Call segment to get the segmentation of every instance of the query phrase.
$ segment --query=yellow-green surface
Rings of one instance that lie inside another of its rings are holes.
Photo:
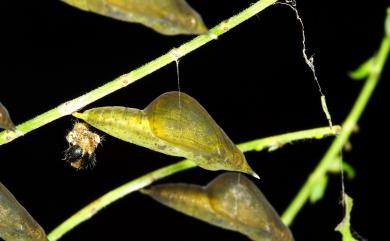
[[[209,223],[219,227],[239,232],[256,241],[294,241],[293,237],[290,231],[281,221],[278,215],[262,193],[250,180],[243,175],[238,173],[225,173],[220,175],[204,187],[188,184],[164,184],[153,186],[143,192],[161,203],[178,211]]]
[[[72,6],[73,6],[83,10],[92,12],[123,21],[138,23],[142,24],[162,34],[168,35],[185,34],[201,34],[207,32],[207,27],[205,26],[201,17],[185,0],[62,0]]]
[[[8,189],[0,182],[0,237],[6,241],[46,241],[48,240],[44,231],[41,227],[31,216],[23,206],[19,203]]]
[[[4,105],[0,102],[0,128],[7,129],[7,130],[11,130],[15,129],[15,127],[11,119],[7,109],[6,109]]]
[[[243,172],[258,177],[256,173],[250,168],[243,154],[233,143],[207,112],[195,99],[184,93],[175,91],[165,93],[159,96],[143,110],[123,107],[106,107],[94,108],[81,113],[75,113],[74,116],[83,120],[94,127],[122,140],[154,150],[169,155],[183,157],[187,158],[195,162],[200,167],[210,170],[227,170]]]

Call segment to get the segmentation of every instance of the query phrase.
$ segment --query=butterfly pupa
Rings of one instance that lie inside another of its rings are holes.
[[[11,119],[8,111],[2,103],[0,101],[0,128],[10,130],[15,130],[15,126],[12,121]]]
[[[119,20],[130,22],[139,23],[152,29],[162,34],[168,35],[187,34],[203,34],[208,30],[199,14],[184,0],[62,0],[62,1],[80,9],[96,13]]]
[[[167,206],[185,214],[222,228],[242,233],[254,241],[293,241],[294,239],[289,229],[281,221],[278,215],[262,193],[248,178],[238,173],[225,173],[220,175],[205,186],[201,186],[190,184],[162,184],[153,186],[147,189],[142,190],[143,193],[148,195],[157,201]]]
[[[79,113],[73,113],[74,116],[83,120],[92,126],[106,133],[122,140],[160,152],[169,155],[188,158],[204,169],[213,170],[227,170],[247,173],[258,178],[258,176],[248,164],[244,155],[234,144],[203,107],[192,97],[182,92],[173,91],[162,94],[153,101],[143,110],[124,107],[103,107],[95,108]]]
[[[27,211],[16,199],[8,189],[0,182],[0,237],[6,241],[48,241],[45,233],[41,226],[39,225]]]

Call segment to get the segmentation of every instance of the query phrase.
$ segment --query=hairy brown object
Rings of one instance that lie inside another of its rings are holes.
[[[85,169],[94,167],[96,162],[96,158],[95,151],[97,147],[101,142],[101,137],[95,133],[90,130],[87,124],[81,122],[77,122],[73,127],[73,129],[67,134],[66,139],[70,146],[65,152],[65,156],[64,158],[70,165],[76,169]]]

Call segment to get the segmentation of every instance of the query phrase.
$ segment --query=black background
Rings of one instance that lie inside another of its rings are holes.
[[[97,87],[124,73],[128,72],[192,38],[188,36],[166,37],[136,24],[129,24],[74,9],[58,1],[9,1],[2,3],[1,32],[0,100],[9,110],[15,123],[20,123]],[[321,109],[318,89],[301,55],[301,30],[293,12],[287,6],[278,5],[271,7],[224,35],[180,60],[181,90],[195,97],[209,112],[230,137],[237,143],[276,134],[328,125]],[[0,148],[0,179],[48,232],[85,205],[112,189],[147,172],[174,162],[178,159],[125,143],[108,136],[97,152],[98,165],[91,171],[75,171],[62,160],[63,152],[68,146],[64,138],[74,120],[66,116]],[[305,24],[308,52],[314,54],[319,78],[335,123],[342,123],[364,83],[348,79],[347,73],[373,54],[382,39],[386,1],[359,2],[355,1],[300,1],[297,6]],[[64,236],[61,240],[152,240],[159,239],[182,240],[249,240],[244,236],[208,225],[171,210],[138,193],[134,193],[106,208],[91,219]],[[247,153],[247,158],[262,179],[256,182],[280,214],[285,209],[322,156],[331,142],[331,138],[319,141],[306,141],[287,146],[275,152]],[[366,239],[374,235],[369,226],[371,201],[370,180],[375,163],[380,161],[377,139],[381,132],[385,93],[382,81],[379,85],[360,122],[360,131],[351,138],[352,152],[344,152],[344,159],[356,167],[357,177],[352,181],[346,181],[346,190],[355,200],[352,225]],[[340,240],[339,234],[333,231],[343,214],[340,199],[340,177],[332,174],[325,198],[314,205],[306,205],[297,217],[292,227],[296,240]],[[94,103],[88,107],[118,105],[142,108],[163,92],[177,89],[175,64],[171,64],[141,80]],[[207,25],[211,27],[248,6],[252,1],[192,1],[189,3],[202,15]],[[167,178],[161,182],[186,182],[205,184],[220,173],[194,169]],[[388,78],[388,71],[384,72],[383,80]]]

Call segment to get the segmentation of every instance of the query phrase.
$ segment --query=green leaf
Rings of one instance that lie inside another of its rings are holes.
[[[356,176],[356,172],[353,166],[350,164],[346,162],[341,160],[341,158],[340,157],[335,159],[331,166],[329,166],[329,172],[334,173],[340,173],[340,162],[342,161],[342,166],[343,170],[347,176],[348,179],[352,179]]]
[[[368,76],[371,71],[371,69],[374,64],[374,59],[375,58],[371,57],[363,63],[355,70],[350,72],[349,74],[350,78],[354,79],[355,80],[362,80],[368,77]]]
[[[327,187],[328,181],[328,177],[325,175],[323,175],[313,184],[310,195],[310,201],[311,203],[315,203],[321,199],[324,195],[325,191]]]
[[[342,167],[343,165],[343,169],[344,171],[347,175],[348,179],[352,179],[356,176],[356,172],[353,166],[350,164],[344,161]]]
[[[342,236],[342,240],[345,241],[357,241],[357,239],[355,239],[351,233],[350,228],[350,221],[351,217],[350,215],[352,210],[353,204],[353,199],[350,197],[345,193],[344,192],[343,196],[345,208],[345,215],[341,223],[337,225],[336,230],[340,232]]]

